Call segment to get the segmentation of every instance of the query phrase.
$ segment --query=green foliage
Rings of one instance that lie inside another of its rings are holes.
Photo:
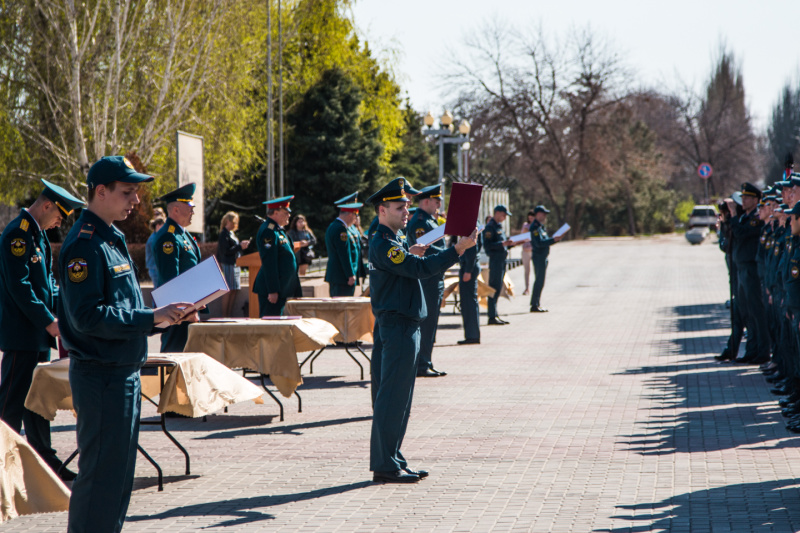
[[[683,200],[678,203],[674,210],[674,215],[677,220],[684,225],[687,224],[694,206],[695,204],[694,199],[688,198]]]

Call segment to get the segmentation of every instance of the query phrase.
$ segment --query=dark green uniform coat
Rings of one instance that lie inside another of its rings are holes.
[[[80,451],[78,476],[73,485],[69,513],[69,533],[119,531],[122,527],[132,490],[138,439],[141,396],[139,371],[147,356],[146,335],[154,331],[154,311],[145,307],[134,264],[129,255],[123,234],[88,210],[84,210],[64,241],[59,258],[61,285],[58,314],[62,342],[70,355],[70,381],[77,418],[77,440]]]
[[[488,298],[488,316],[489,320],[497,319],[497,302],[502,290],[508,252],[503,242],[507,240],[502,225],[497,223],[493,217],[485,226],[483,232],[483,245],[489,260],[489,284],[495,291],[494,295]]]
[[[550,247],[555,244],[555,240],[549,236],[546,229],[538,220],[534,220],[530,227],[530,232],[532,251],[531,257],[534,268],[535,280],[533,286],[530,303],[531,309],[539,308],[541,295],[544,286]]]
[[[337,218],[328,226],[325,237],[325,241],[328,254],[328,258],[325,281],[329,283],[330,296],[354,296],[355,282],[351,285],[347,285],[350,277],[354,278],[358,275],[359,265],[359,256],[360,240],[341,219]]]
[[[262,265],[253,285],[253,291],[258,295],[260,316],[282,316],[286,300],[290,297],[298,297],[302,294],[297,269],[296,259],[293,248],[293,243],[291,239],[277,222],[268,217],[257,233],[256,242]],[[272,304],[267,300],[270,293],[278,293],[278,300],[276,304]]]
[[[192,235],[171,218],[167,218],[165,223],[156,234],[154,250],[158,274],[159,284],[162,285],[195,266],[200,262],[201,257],[198,245]],[[166,328],[162,334],[161,341],[161,352],[182,352],[187,341],[189,323],[181,323]]]
[[[460,268],[459,279],[460,308],[464,330],[465,340],[480,340],[479,318],[480,312],[478,301],[477,282],[481,272],[480,264],[478,259],[482,245],[482,232],[477,239],[477,245],[466,250],[459,259]],[[463,281],[465,272],[472,274],[469,281]]]

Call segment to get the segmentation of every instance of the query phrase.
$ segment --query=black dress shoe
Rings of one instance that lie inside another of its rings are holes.
[[[430,368],[424,368],[426,369],[418,370],[416,376],[418,377],[439,377],[446,374],[441,373]]]
[[[386,483],[416,483],[420,481],[420,476],[401,470],[399,470],[392,472],[373,472],[373,482]]]
[[[536,307],[532,307],[530,308],[530,312],[538,312],[540,313],[544,312],[548,312],[548,310],[538,306]]]
[[[429,476],[429,472],[425,470],[421,470],[415,471],[408,468],[404,468],[405,472],[409,474],[418,476],[421,480]]]
[[[435,373],[439,375],[437,376],[446,376],[448,372],[444,371],[440,371],[432,367],[431,366],[430,370]]]
[[[772,383],[774,384],[784,380],[787,377],[779,373],[776,373],[765,378],[768,383]]]
[[[725,361],[732,360],[733,356],[729,348],[726,347],[721,354],[714,357],[716,360],[721,361]]]
[[[791,394],[794,391],[791,388],[782,386],[778,386],[771,389],[770,390],[771,393],[776,395],[783,396]]]
[[[507,325],[508,323],[499,319],[489,319],[488,321],[488,325]]]
[[[458,346],[459,345],[480,344],[480,339],[464,339],[462,340],[457,341]]]
[[[59,471],[57,470],[58,475],[61,480],[66,482],[70,482],[76,480],[77,474],[65,467]]]

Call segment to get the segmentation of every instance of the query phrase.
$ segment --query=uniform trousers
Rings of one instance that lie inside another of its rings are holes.
[[[24,351],[8,350],[3,355],[0,370],[0,418],[19,434],[24,423],[25,432],[27,441],[53,470],[57,470],[62,464],[51,445],[50,422],[46,419],[24,407],[24,403],[31,385],[33,374],[38,362],[48,362],[50,358],[50,352]]]
[[[378,386],[373,409],[373,417],[370,446],[370,470],[376,472],[393,472],[407,468],[407,463],[400,450],[407,427],[416,377],[416,363],[420,342],[420,333],[419,322],[393,313],[382,313],[377,317],[381,348],[379,356],[373,351],[373,369],[377,358],[379,362]]]
[[[726,253],[726,262],[728,265],[729,276],[730,298],[731,334],[727,342],[727,346],[732,358],[736,358],[739,350],[744,331],[744,322],[738,296],[738,273],[735,263],[730,259],[730,255]]]
[[[444,289],[444,282],[440,275],[432,278],[428,278],[421,281],[428,314],[426,318],[420,323],[420,344],[419,355],[417,359],[417,367],[418,371],[422,371],[433,368],[432,359],[432,352],[435,341]]]
[[[459,277],[459,286],[460,308],[464,330],[465,339],[472,340],[480,340],[480,328],[479,323],[480,311],[478,303],[477,278],[480,274],[480,267],[476,266],[471,273],[470,281],[464,282],[463,279],[464,272],[460,270]]]
[[[80,451],[78,476],[73,484],[69,508],[68,533],[119,532],[122,528],[130,500],[134,476],[138,438],[141,400],[140,365],[103,365],[71,358],[69,376],[77,418],[76,428],[78,447]]]
[[[355,292],[355,284],[353,285],[334,283],[329,282],[329,293],[331,297],[350,297],[354,296]]]
[[[274,304],[270,303],[267,296],[263,296],[259,294],[258,296],[259,308],[259,316],[282,316],[284,313],[284,309],[287,298],[279,296],[277,302]]]
[[[549,262],[547,257],[539,257],[533,256],[533,260],[535,280],[533,286],[530,304],[531,308],[535,308],[540,307],[540,298],[545,282],[546,271]]]
[[[755,262],[737,263],[738,287],[738,294],[745,325],[748,330],[748,337],[745,356],[749,359],[768,357],[770,346],[769,335],[761,292],[760,281],[757,274],[757,266]]]
[[[505,272],[505,257],[501,257],[497,258],[489,255],[489,286],[495,289],[495,294],[487,299],[488,304],[488,308],[487,312],[489,321],[498,317],[497,308],[497,302],[503,287],[503,280]]]

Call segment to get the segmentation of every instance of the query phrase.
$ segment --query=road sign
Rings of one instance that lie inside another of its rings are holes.
[[[697,167],[697,172],[700,178],[705,179],[710,178],[713,173],[713,167],[708,163],[702,163]]]

